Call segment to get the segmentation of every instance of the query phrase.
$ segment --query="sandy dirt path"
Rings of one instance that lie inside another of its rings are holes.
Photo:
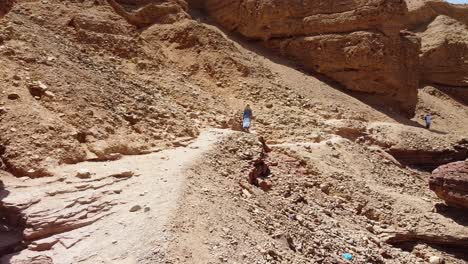
[[[7,263],[11,260],[34,256],[39,253],[51,257],[55,264],[84,263],[158,263],[164,254],[164,244],[170,237],[165,226],[169,223],[177,207],[179,198],[183,191],[187,170],[206,152],[210,150],[211,146],[229,132],[224,130],[206,130],[194,142],[187,146],[145,155],[135,156],[126,156],[119,160],[106,162],[86,162],[57,168],[56,175],[72,175],[82,168],[86,168],[92,173],[94,178],[124,171],[133,171],[136,175],[128,180],[112,184],[105,188],[118,193],[108,201],[114,204],[110,210],[94,223],[65,233],[57,234],[62,238],[60,243],[56,243],[51,250],[40,252],[25,250],[1,263]],[[84,196],[93,196],[97,190],[88,190],[86,194],[70,196],[63,196],[57,195],[40,200],[49,210],[52,204],[58,210],[67,210],[65,206],[70,199],[79,199]],[[131,212],[131,207],[142,207],[135,212]],[[66,243],[73,243],[72,247]],[[98,191],[102,193],[102,187]],[[40,211],[40,207],[35,210]]]

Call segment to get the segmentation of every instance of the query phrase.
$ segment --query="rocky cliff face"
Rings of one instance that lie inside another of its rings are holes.
[[[406,32],[400,32],[403,28],[404,18],[408,11],[405,2],[397,0],[385,1],[378,0],[356,1],[340,0],[332,3],[314,0],[302,1],[280,1],[276,0],[246,1],[239,0],[227,1],[211,0],[205,2],[205,8],[212,17],[229,30],[237,31],[247,38],[265,40],[265,44],[285,56],[293,59],[309,70],[321,73],[337,81],[350,90],[376,95],[390,105],[396,105],[410,116],[413,112],[417,99],[417,91],[419,80],[418,71],[420,43],[417,37]]]
[[[248,38],[257,39],[287,38],[294,36],[307,36],[331,33],[345,33],[355,31],[383,28],[384,21],[387,29],[398,28],[398,19],[402,17],[407,10],[405,4],[399,0],[384,1],[380,0],[352,1],[346,0],[334,1],[333,3],[313,0],[301,1],[263,0],[256,1],[236,0],[225,1],[217,0],[207,0],[205,4],[206,10],[221,24],[231,30],[235,30]]]
[[[358,1],[342,0],[331,3],[317,0],[297,1],[263,0],[254,1],[238,0],[213,0],[201,1],[191,0],[190,4],[195,7],[202,7],[220,24],[228,30],[235,31],[249,39],[264,40],[265,45],[284,56],[291,58],[311,71],[320,73],[332,78],[351,90],[377,96],[386,105],[396,105],[408,115],[412,115],[417,101],[417,91],[420,79],[427,82],[454,86],[467,86],[466,37],[466,24],[468,20],[466,7],[453,5],[439,1],[410,1],[390,0],[374,0]],[[415,32],[427,27],[426,31],[417,36],[403,29],[409,29]],[[419,55],[420,51],[422,61],[420,66]],[[424,39],[421,49],[420,38]]]
[[[422,52],[421,61],[423,77],[426,82],[452,86],[464,86],[468,87],[468,27],[464,24],[448,16],[442,15],[436,18],[427,28],[427,30],[420,34],[422,41]]]
[[[406,27],[416,32],[421,39],[422,43],[421,56],[421,80],[425,83],[436,85],[443,91],[448,93],[453,97],[466,104],[467,100],[468,86],[468,32],[467,28],[468,22],[468,5],[453,5],[443,1],[416,1],[416,5],[410,6],[410,11],[406,19]]]
[[[409,11],[408,15],[405,18],[405,23],[407,28],[416,29],[422,25],[426,25],[432,22],[436,17],[440,15],[444,15],[452,18],[465,24],[468,24],[468,19],[467,12],[468,6],[464,5],[454,5],[447,2],[443,0],[407,0]]]
[[[392,36],[386,35],[377,31],[356,31],[348,34],[329,34],[306,37],[300,37],[284,40],[272,40],[268,45],[278,50],[281,54],[294,59],[310,70],[324,74],[342,84],[347,88],[354,91],[377,95],[388,105],[397,105],[405,112],[409,114],[413,113],[417,98],[418,76],[418,53],[420,45],[419,39],[411,34],[402,33]]]

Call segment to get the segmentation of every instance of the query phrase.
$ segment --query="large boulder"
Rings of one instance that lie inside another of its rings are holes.
[[[464,208],[468,209],[468,158],[467,160],[459,162],[450,163],[442,166],[433,171],[429,184],[431,190],[433,190],[437,195],[437,196],[445,201],[447,205],[451,206]]]
[[[426,31],[421,33],[422,45],[421,66],[422,64],[423,79],[427,82],[451,86],[464,86],[468,87],[468,26],[465,24],[445,15],[440,15],[428,26]],[[468,9],[467,16],[468,18]]]
[[[266,46],[298,62],[311,71],[318,72],[337,81],[351,90],[374,96],[388,105],[394,105],[410,115],[413,115],[417,99],[417,91],[419,84],[419,59],[420,41],[415,35],[401,31],[408,11],[405,1],[396,0],[364,0],[360,1],[346,0],[331,1],[311,0],[300,1],[296,0],[287,1],[279,0],[208,0],[203,3],[205,9],[216,21],[229,30],[236,31],[245,37],[264,41]],[[189,3],[198,7],[202,2],[193,0]]]

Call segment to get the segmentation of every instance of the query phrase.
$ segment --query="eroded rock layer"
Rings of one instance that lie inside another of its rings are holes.
[[[425,32],[421,33],[422,45],[422,53],[421,60],[423,76],[424,80],[428,82],[451,86],[468,86],[468,29],[466,25],[448,16],[440,15],[430,24]]]
[[[440,167],[435,170],[430,180],[430,189],[436,193],[438,197],[442,199],[449,205],[468,209],[468,160],[452,163]]]
[[[229,30],[234,30],[248,38],[265,40],[267,46],[278,51],[284,56],[292,58],[310,70],[319,72],[337,81],[351,90],[380,96],[387,105],[396,105],[410,116],[413,112],[417,99],[417,90],[419,83],[418,71],[420,43],[417,37],[405,32],[400,32],[404,18],[408,11],[405,2],[393,0],[389,1],[376,0],[358,1],[340,0],[333,3],[313,0],[303,1],[280,1],[276,0],[246,1],[236,0],[228,1],[210,0],[205,2],[205,8],[212,17]]]

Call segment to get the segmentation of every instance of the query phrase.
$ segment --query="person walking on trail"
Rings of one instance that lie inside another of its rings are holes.
[[[252,116],[252,109],[251,109],[249,104],[248,103],[244,110],[243,117],[243,129],[248,132],[251,126]]]
[[[426,128],[429,129],[430,129],[432,122],[432,117],[430,113],[428,113],[424,118],[424,119],[426,123]]]

